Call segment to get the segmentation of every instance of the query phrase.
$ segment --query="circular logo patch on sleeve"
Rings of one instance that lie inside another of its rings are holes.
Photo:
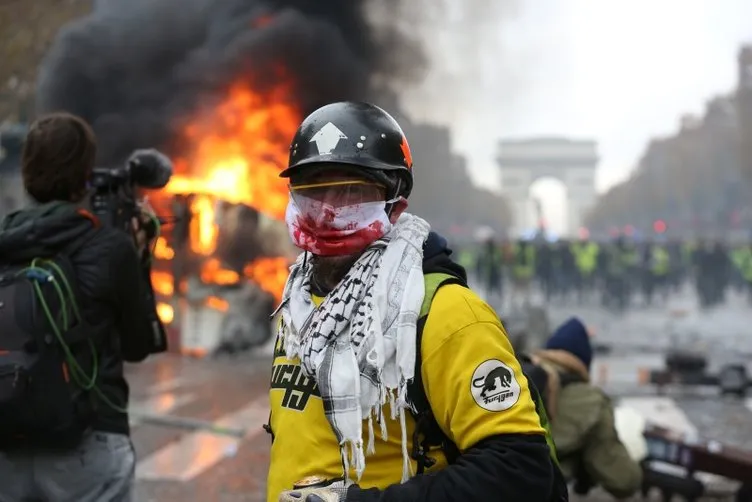
[[[510,367],[497,359],[490,359],[480,364],[474,371],[471,384],[471,393],[476,403],[483,409],[494,412],[507,410],[517,403],[520,395],[520,386],[515,377],[514,370]]]

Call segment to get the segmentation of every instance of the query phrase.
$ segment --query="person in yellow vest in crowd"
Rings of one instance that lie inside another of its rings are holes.
[[[431,232],[428,222],[405,211],[413,183],[411,151],[400,127],[386,111],[366,103],[343,102],[326,105],[305,118],[292,142],[288,168],[280,174],[291,182],[286,220],[291,239],[303,252],[291,269],[278,312],[279,334],[274,356],[270,390],[271,412],[267,429],[272,436],[266,500],[288,502],[384,501],[562,501],[568,498],[543,411],[539,415],[534,397],[497,315],[466,286],[464,270],[452,261],[444,239]]]
[[[474,268],[476,263],[476,251],[468,246],[463,246],[458,253],[457,261],[465,270],[469,270]]]
[[[598,256],[600,249],[596,242],[584,238],[577,242],[572,243],[571,247],[575,262],[576,270],[576,286],[578,294],[579,304],[584,303],[587,295],[595,291],[595,275],[598,264]]]
[[[530,298],[532,283],[536,270],[536,253],[535,246],[530,242],[521,238],[513,247],[510,266],[513,288],[512,299],[514,303],[520,303],[523,308],[529,307],[530,302]]]
[[[732,266],[731,277],[731,281],[734,288],[739,292],[746,292],[747,286],[744,276],[745,276],[745,267],[748,255],[750,254],[750,249],[748,245],[741,245],[737,244],[730,249],[730,261]]]
[[[489,304],[494,307],[501,307],[503,298],[503,287],[504,283],[503,270],[504,261],[502,249],[493,237],[489,237],[484,243],[478,254],[476,266],[477,279],[482,293]]]
[[[642,264],[642,287],[645,304],[648,306],[652,305],[653,297],[656,290],[662,295],[664,303],[668,300],[669,288],[668,280],[671,269],[670,256],[668,251],[665,246],[659,243],[651,242],[647,242],[644,248]]]
[[[624,236],[617,236],[613,243],[608,247],[605,259],[605,288],[603,296],[604,305],[618,311],[624,311],[629,305],[632,294],[633,276],[639,265],[639,256],[632,242],[628,241]]]
[[[752,245],[744,246],[744,252],[740,254],[739,261],[739,265],[746,289],[748,293],[750,302],[752,303]]]

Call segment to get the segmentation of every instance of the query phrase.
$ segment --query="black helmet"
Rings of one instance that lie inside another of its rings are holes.
[[[383,183],[395,191],[389,197],[398,196],[408,197],[412,189],[413,181],[411,152],[405,136],[398,123],[386,111],[372,104],[356,102],[338,102],[321,107],[304,119],[291,143],[288,168],[281,172],[280,177],[291,177],[298,174],[314,172],[321,164],[339,164],[356,169],[366,176]]]

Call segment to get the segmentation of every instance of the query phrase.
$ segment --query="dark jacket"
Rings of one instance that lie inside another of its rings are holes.
[[[82,316],[91,327],[91,333],[99,358],[98,389],[118,408],[127,408],[129,390],[123,374],[123,361],[138,362],[148,356],[152,331],[151,320],[153,315],[144,299],[149,288],[148,271],[140,262],[132,238],[123,232],[107,227],[101,227],[95,217],[71,203],[56,202],[28,207],[11,214],[0,224],[0,263],[24,262],[40,257],[52,257],[69,243],[87,233],[91,236],[83,246],[72,254],[71,260],[76,276],[75,280],[80,293],[78,300]],[[102,431],[129,434],[128,414],[114,409],[93,392],[97,408],[93,429]]]
[[[350,502],[374,502],[386,500],[390,502],[409,502],[429,501],[433,502],[502,500],[509,502],[567,500],[566,485],[562,484],[556,485],[556,469],[551,460],[548,447],[543,436],[506,434],[501,436],[489,437],[463,453],[456,462],[435,473],[416,476],[401,484],[395,484],[382,491],[375,488],[364,489],[354,486],[349,489],[346,500]],[[443,271],[465,278],[465,271],[450,259],[451,252],[447,247],[446,240],[432,232],[425,243],[423,268],[432,272]]]

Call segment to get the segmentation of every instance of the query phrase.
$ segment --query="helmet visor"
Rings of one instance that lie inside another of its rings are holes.
[[[301,202],[300,197],[327,204],[333,207],[342,207],[372,202],[385,201],[386,195],[386,186],[363,180],[344,180],[342,181],[331,181],[307,184],[289,185],[290,193],[293,200],[297,203]]]

